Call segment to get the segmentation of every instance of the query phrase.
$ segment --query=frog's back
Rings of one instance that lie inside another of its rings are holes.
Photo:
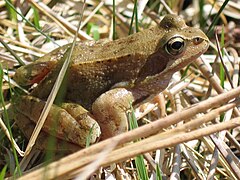
[[[92,42],[84,43],[78,43],[73,52],[72,57],[72,63],[71,68],[69,76],[69,85],[67,95],[67,99],[71,101],[76,101],[82,104],[86,107],[90,107],[93,101],[100,95],[108,90],[113,86],[118,83],[124,82],[130,86],[132,81],[137,78],[139,72],[142,67],[149,56],[151,54],[155,51],[155,48],[157,43],[156,39],[154,45],[152,38],[155,38],[149,33],[144,33],[141,35],[134,35],[114,41],[102,42],[90,43]],[[144,38],[145,34],[150,35],[150,37],[145,37]]]
[[[101,40],[96,42],[92,41],[79,42],[77,43],[72,55],[72,60],[74,64],[89,63],[93,63],[97,61],[99,61],[103,62],[109,59],[110,59],[118,61],[117,57],[118,57],[139,52],[145,52],[146,54],[155,50],[155,48],[158,42],[156,40],[156,33],[155,33],[158,28],[154,27],[147,30],[131,35],[127,37],[112,41],[108,40]]]

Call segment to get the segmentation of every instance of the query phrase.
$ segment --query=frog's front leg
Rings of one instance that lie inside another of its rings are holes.
[[[85,147],[87,138],[90,135],[91,138],[91,144],[96,141],[100,134],[100,128],[98,124],[83,107],[77,104],[69,103],[63,103],[61,108],[56,105],[52,105],[49,113],[43,127],[43,130],[57,137],[77,144],[81,147]],[[18,115],[18,113],[25,115],[29,119],[36,123],[39,118],[43,108],[46,102],[34,97],[30,96],[22,96],[16,101],[14,106]],[[22,121],[18,117],[16,114],[16,121]],[[91,136],[90,131],[92,131]]]
[[[127,131],[128,129],[128,123],[127,112],[130,108],[131,103],[134,101],[134,97],[131,91],[128,90],[124,88],[115,88],[104,93],[96,99],[92,106],[92,112],[94,116],[99,124],[101,128],[101,139],[106,139],[113,136],[120,134]]]

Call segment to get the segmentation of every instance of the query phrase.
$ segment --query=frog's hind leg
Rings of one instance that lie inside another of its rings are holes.
[[[44,131],[57,137],[71,142],[77,144],[81,147],[85,147],[87,138],[90,136],[90,144],[94,143],[98,138],[100,134],[100,128],[96,121],[89,115],[88,111],[83,108],[79,105],[75,104],[69,104],[65,103],[62,108],[56,105],[52,105],[52,106],[43,127]],[[21,113],[22,114],[35,123],[36,123],[39,118],[42,111],[46,102],[34,97],[30,96],[22,96],[16,101],[14,106],[17,113]],[[17,116],[15,120],[20,121]],[[89,133],[92,132],[92,134]]]
[[[71,152],[75,152],[81,148],[78,145],[62,140],[55,137],[50,137],[52,136],[43,131],[41,131],[36,141],[36,148],[42,150],[46,149],[47,150],[54,151]],[[31,136],[34,129],[35,125],[29,118],[22,114],[21,113],[17,113],[16,115],[18,120],[16,122],[17,126],[21,129],[25,137],[27,137],[29,140]],[[54,138],[56,139],[52,142],[54,143],[49,143],[50,140],[53,139]]]

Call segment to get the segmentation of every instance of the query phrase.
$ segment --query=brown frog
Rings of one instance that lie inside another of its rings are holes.
[[[118,40],[106,42],[79,42],[74,49],[66,78],[66,93],[62,98],[64,103],[53,105],[45,123],[43,130],[47,132],[52,132],[58,137],[79,145],[79,146],[84,147],[89,130],[93,127],[92,139],[91,144],[95,142],[100,133],[101,127],[101,139],[105,139],[126,131],[128,130],[128,123],[126,112],[130,107],[130,103],[138,103],[151,95],[155,95],[166,88],[171,78],[172,74],[189,64],[207,50],[209,44],[207,36],[199,29],[187,26],[181,17],[174,15],[166,15],[162,20],[159,25]],[[37,87],[32,91],[30,95],[22,96],[14,105],[17,111],[17,116],[16,121],[21,125],[23,123],[22,118],[26,120],[36,122],[61,68],[63,63],[62,57],[70,46],[70,43],[53,51],[31,64],[22,67],[17,70],[14,79],[22,86],[30,85],[34,83],[39,83]],[[57,130],[52,127],[53,122],[57,122]]]

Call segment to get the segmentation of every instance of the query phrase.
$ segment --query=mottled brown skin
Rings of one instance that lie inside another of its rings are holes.
[[[129,107],[129,101],[136,102],[136,101],[160,92],[166,88],[173,73],[179,70],[191,62],[205,52],[208,47],[208,39],[204,33],[199,29],[188,27],[183,20],[179,16],[171,15],[166,15],[159,25],[149,29],[118,40],[106,42],[78,42],[72,54],[70,65],[67,76],[67,91],[63,102],[70,102],[79,104],[92,113],[95,118],[101,126],[103,139],[120,133],[127,130],[127,121],[125,112]],[[69,45],[57,49],[41,58],[36,62],[18,69],[15,76],[15,80],[22,85],[26,85],[31,84],[43,78],[37,87],[31,93],[31,95],[45,101],[49,94],[57,77],[59,71],[63,63],[61,59]],[[168,42],[176,42],[180,38],[180,43],[184,42],[183,49],[173,49],[181,44],[174,44],[175,46]],[[105,128],[106,125],[110,127]]]

